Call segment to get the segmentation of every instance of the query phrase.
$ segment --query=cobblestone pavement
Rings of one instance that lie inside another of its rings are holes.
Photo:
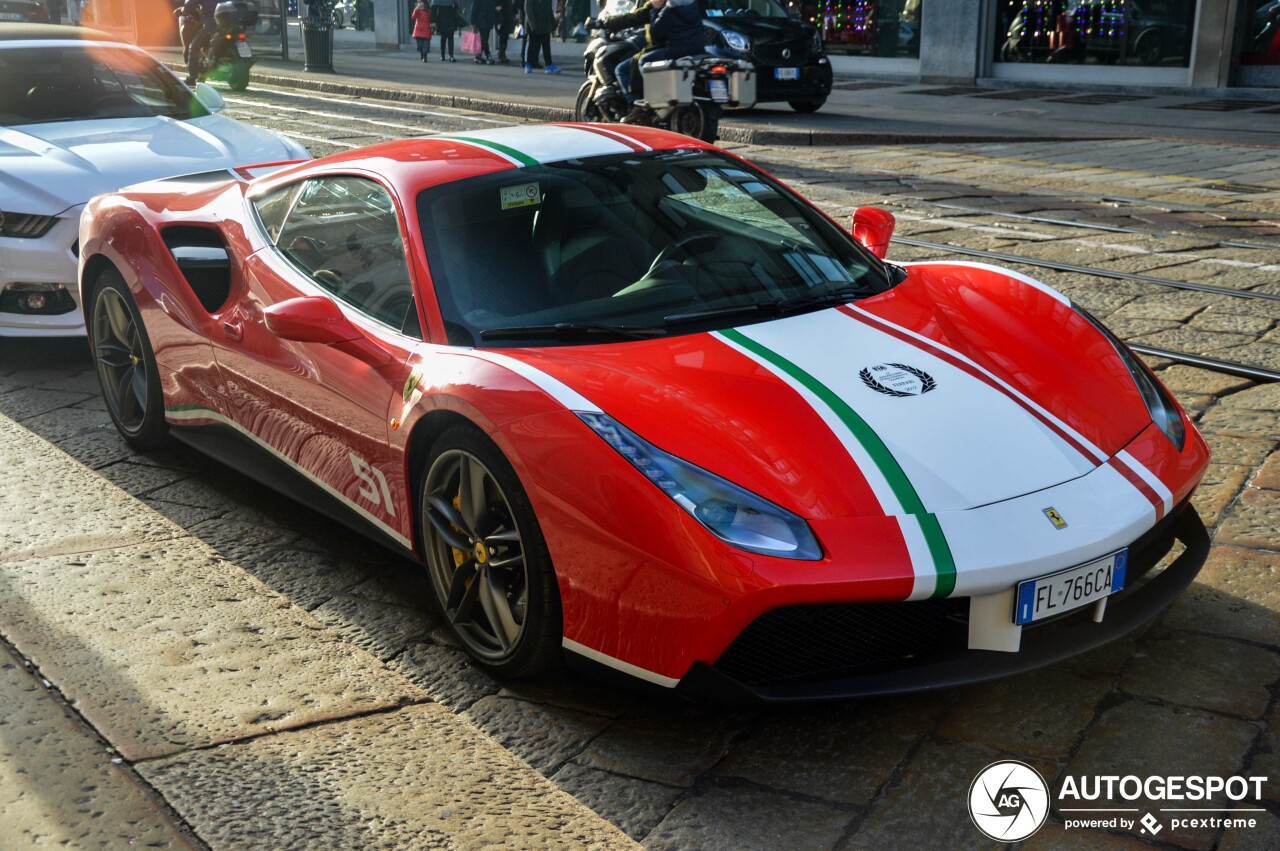
[[[341,752],[295,701],[311,687],[336,705],[366,700],[364,737],[413,738],[415,721],[378,727],[385,706],[439,705],[472,724],[649,849],[843,849],[889,847],[990,848],[968,819],[965,800],[975,773],[996,759],[1017,758],[1039,769],[1053,787],[1068,774],[1269,775],[1252,830],[1064,831],[1060,812],[1026,847],[1280,848],[1280,387],[1157,360],[1151,362],[1204,430],[1215,456],[1194,503],[1213,533],[1214,549],[1197,583],[1152,625],[1119,643],[1052,668],[987,685],[929,694],[810,707],[726,709],[608,687],[566,672],[527,682],[498,682],[468,662],[441,625],[421,571],[192,451],[137,455],[119,441],[103,410],[82,344],[0,342],[0,414],[52,445],[52,451],[138,498],[200,544],[206,562],[174,564],[164,554],[173,545],[134,517],[114,519],[174,589],[156,602],[181,622],[168,640],[211,642],[201,662],[225,693],[192,681],[198,702],[232,699],[239,688],[272,700],[222,731],[141,717],[127,702],[83,697],[82,665],[109,664],[125,682],[164,660],[130,658],[104,633],[91,633],[103,646],[76,647],[56,677],[41,669],[73,713],[116,748],[143,796],[130,806],[159,813],[149,831],[180,830],[183,840],[234,849],[247,814],[235,800],[271,801],[253,820],[261,847],[318,847],[294,809],[311,818],[311,793],[338,761],[364,796],[401,795],[414,778],[382,769],[351,740]],[[740,149],[844,219],[858,204],[884,204],[899,216],[901,236],[1245,290],[1280,293],[1280,167],[1250,148],[1127,141],[914,148]],[[1104,319],[1127,340],[1280,368],[1280,304],[1027,268]],[[262,92],[231,100],[239,115],[298,134],[317,154],[386,137],[483,124],[483,117],[367,104],[320,111],[288,96]],[[290,656],[279,641],[234,642],[235,655],[220,656],[216,642],[243,621],[239,606],[304,608],[312,626],[349,645],[353,659],[331,673]],[[60,582],[88,584],[75,605],[111,602],[112,566],[78,547],[22,553],[0,528],[7,563],[61,573]],[[65,625],[85,615],[46,587],[0,586],[0,632],[13,653],[32,610]],[[398,834],[376,819],[334,835],[330,847],[379,844]],[[304,761],[320,750],[313,773],[271,774],[273,751]],[[182,594],[188,574],[236,588],[226,593]],[[37,480],[19,480],[29,490],[0,500],[14,512],[41,487]],[[271,721],[279,712],[302,718],[290,742]],[[942,253],[898,245],[889,258],[908,261]],[[73,517],[29,518],[33,524],[77,526]],[[341,813],[317,813],[318,824],[345,824]],[[100,717],[77,716],[85,703],[107,707]],[[160,629],[122,616],[122,629]]]

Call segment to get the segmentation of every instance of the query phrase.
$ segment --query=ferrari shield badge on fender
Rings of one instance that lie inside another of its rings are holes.
[[[1052,507],[1044,508],[1043,512],[1056,529],[1060,530],[1066,528],[1068,524],[1058,510]]]
[[[863,368],[858,375],[866,386],[881,393],[895,397],[918,396],[933,390],[936,386],[936,381],[926,372],[908,365],[893,363],[882,363]]]
[[[415,368],[411,372],[407,378],[403,387],[402,394],[403,401],[407,403],[410,399],[414,391],[421,382],[423,375],[421,371]]]

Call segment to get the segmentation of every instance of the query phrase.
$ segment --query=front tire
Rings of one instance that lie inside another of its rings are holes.
[[[825,103],[827,98],[815,98],[817,99],[797,100],[793,100],[788,102],[792,109],[798,113],[807,114],[817,112]]]
[[[594,88],[592,80],[588,80],[579,88],[575,102],[574,120],[578,122],[586,122],[605,123],[609,120],[602,112],[597,104],[593,102]]]
[[[132,295],[120,273],[112,267],[100,275],[89,298],[87,322],[100,385],[109,415],[125,441],[133,448],[146,451],[162,448],[168,441],[168,428],[164,415],[164,405],[157,365],[149,339]]]
[[[470,654],[493,673],[507,677],[525,677],[548,670],[559,661],[563,628],[559,593],[550,556],[532,506],[513,468],[491,440],[472,426],[457,426],[443,433],[433,445],[422,479],[419,502],[419,525],[427,569],[435,596],[452,632]]]

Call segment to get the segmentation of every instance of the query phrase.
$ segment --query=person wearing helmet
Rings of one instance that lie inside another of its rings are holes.
[[[186,82],[188,86],[194,86],[199,75],[202,61],[202,53],[216,31],[215,10],[220,0],[187,0],[182,9],[182,15],[188,19],[199,17],[203,25],[185,49],[186,56],[187,72]]]

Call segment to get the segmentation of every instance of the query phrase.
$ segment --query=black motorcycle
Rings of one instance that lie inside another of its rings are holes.
[[[718,126],[725,106],[749,106],[755,102],[755,77],[753,65],[743,60],[726,59],[703,54],[695,56],[644,64],[642,74],[644,94],[635,104],[643,109],[638,119],[632,118],[630,123],[659,127],[711,142],[718,138]],[[585,122],[621,122],[631,108],[616,78],[615,69],[621,61],[637,54],[644,44],[644,34],[612,34],[597,33],[584,52],[584,72],[587,78],[578,91],[575,106],[575,120]],[[588,20],[587,25],[593,28],[596,22]]]
[[[215,7],[214,20],[216,31],[205,46],[199,60],[199,78],[203,80],[212,79],[225,81],[233,91],[243,91],[248,87],[251,66],[257,61],[249,44],[248,33],[256,23],[259,15],[256,5],[246,0],[226,0]]]

